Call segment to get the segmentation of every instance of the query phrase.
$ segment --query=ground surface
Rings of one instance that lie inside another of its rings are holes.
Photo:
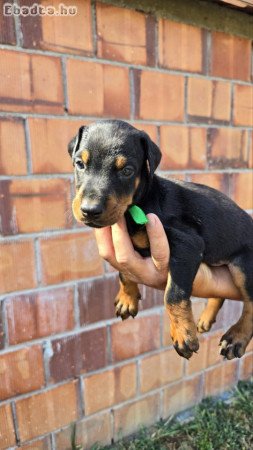
[[[232,391],[233,395],[226,401],[211,399],[204,400],[193,412],[195,418],[186,423],[180,423],[176,420],[157,424],[151,428],[142,431],[130,439],[119,441],[115,445],[108,447],[94,446],[91,450],[163,450],[167,449],[172,450],[249,450],[253,449],[253,379],[252,382],[239,382],[238,386]],[[82,448],[77,446],[72,450],[82,450]]]

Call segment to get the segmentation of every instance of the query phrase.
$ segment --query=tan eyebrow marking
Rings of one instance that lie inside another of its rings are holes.
[[[84,150],[81,154],[82,161],[83,161],[86,165],[89,159],[89,154],[88,150]]]
[[[120,170],[121,169],[125,166],[127,161],[126,157],[125,157],[121,155],[121,156],[116,157],[115,164],[116,168]]]

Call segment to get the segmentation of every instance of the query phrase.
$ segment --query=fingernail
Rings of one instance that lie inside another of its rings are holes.
[[[147,214],[148,221],[147,226],[151,226],[152,227],[156,226],[156,216],[154,214],[150,213],[151,214]]]

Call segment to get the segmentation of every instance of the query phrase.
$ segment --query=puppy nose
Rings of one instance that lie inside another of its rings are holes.
[[[84,216],[91,216],[96,217],[100,215],[103,211],[103,209],[101,203],[97,203],[97,204],[87,202],[83,202],[80,208]]]

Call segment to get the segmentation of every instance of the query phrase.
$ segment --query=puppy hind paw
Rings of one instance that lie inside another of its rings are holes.
[[[186,337],[182,339],[178,339],[174,337],[175,338],[172,337],[174,347],[178,354],[183,357],[187,359],[190,359],[193,354],[193,353],[197,353],[199,348],[199,342],[197,338],[198,337]]]
[[[242,336],[234,336],[225,334],[221,339],[219,344],[220,350],[220,355],[224,356],[224,359],[231,360],[235,358],[241,358],[244,354],[249,340],[245,340]]]

